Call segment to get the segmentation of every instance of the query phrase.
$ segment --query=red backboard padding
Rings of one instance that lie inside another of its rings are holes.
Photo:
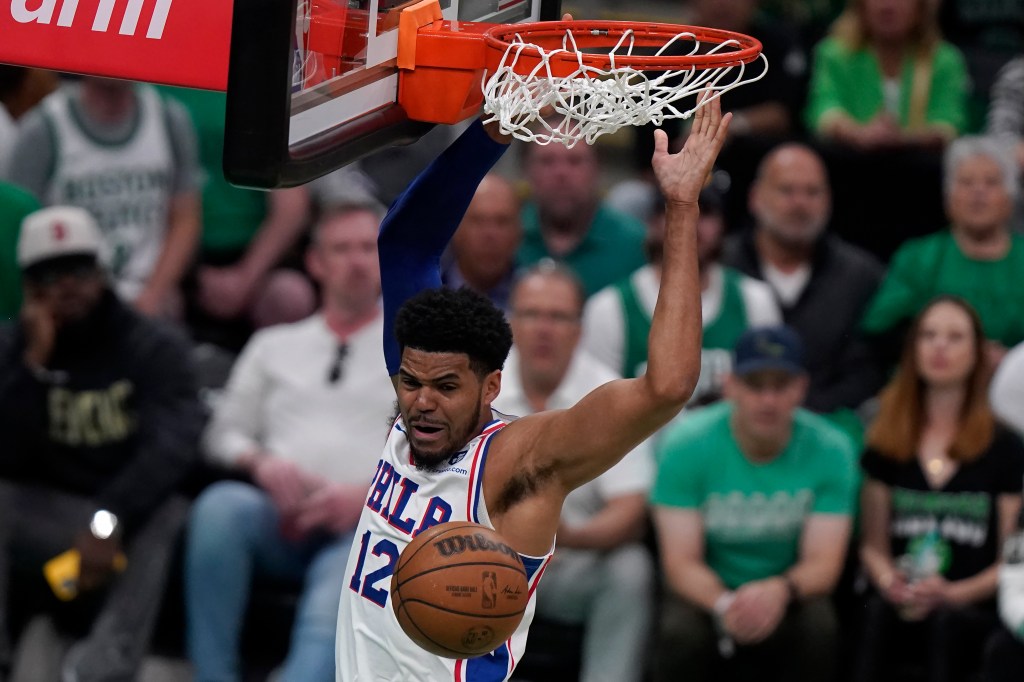
[[[59,71],[98,75],[213,90],[226,90],[231,30],[232,0],[0,0],[0,63],[39,67]]]

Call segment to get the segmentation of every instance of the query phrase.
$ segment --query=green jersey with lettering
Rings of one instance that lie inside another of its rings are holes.
[[[808,517],[813,514],[852,515],[855,503],[856,473],[854,454],[849,438],[822,418],[800,408],[795,412],[791,441],[780,454],[768,462],[753,462],[742,453],[731,431],[732,404],[724,401],[688,415],[668,432],[658,445],[659,468],[651,498],[656,505],[699,510],[703,520],[705,561],[730,590],[750,582],[781,574],[798,561],[800,537]]]
[[[85,208],[94,215],[103,233],[106,250],[103,257],[120,295],[130,301],[139,295],[155,267],[163,246],[168,220],[175,162],[162,102],[153,87],[140,85],[135,88],[138,109],[134,128],[124,140],[116,144],[102,141],[87,132],[80,119],[80,114],[67,89],[57,91],[42,103],[44,115],[52,132],[55,149],[55,164],[44,203],[48,205],[70,204]]]

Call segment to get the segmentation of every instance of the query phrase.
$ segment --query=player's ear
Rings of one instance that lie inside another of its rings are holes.
[[[485,376],[482,383],[482,403],[489,405],[495,400],[500,392],[501,384],[501,370],[494,370]]]

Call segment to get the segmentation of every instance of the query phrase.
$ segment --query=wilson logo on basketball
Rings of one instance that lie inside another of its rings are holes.
[[[433,543],[434,546],[443,557],[449,557],[468,551],[474,552],[479,551],[498,551],[502,553],[519,559],[519,555],[514,549],[503,543],[496,543],[487,539],[483,534],[477,534],[446,537]]]
[[[92,20],[91,30],[95,32],[109,32],[109,27],[117,5],[124,3],[123,13],[117,12],[121,19],[120,25],[117,31],[120,35],[133,36],[137,34],[137,28],[145,4],[151,4],[152,8],[145,34],[146,39],[161,39],[173,0],[100,0]],[[42,0],[35,9],[28,9],[29,0],[11,0],[11,15],[15,21],[24,24],[34,23],[43,24],[50,24],[53,20],[57,4],[56,0]],[[56,26],[67,27],[82,23],[82,19],[77,17],[78,0],[62,0],[56,22]]]

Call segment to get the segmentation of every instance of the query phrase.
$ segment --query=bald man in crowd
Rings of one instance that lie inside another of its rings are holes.
[[[861,314],[882,279],[883,266],[870,254],[827,231],[832,211],[831,189],[824,161],[811,147],[797,143],[784,143],[771,150],[760,163],[747,200],[754,223],[751,228],[726,240],[721,261],[769,284],[775,293],[786,324],[794,328],[805,342],[810,385],[804,406],[816,412],[827,413],[856,408],[879,389],[881,379],[857,330]]]
[[[521,202],[512,183],[496,173],[487,174],[478,187],[461,223],[451,242],[443,272],[443,281],[446,286],[457,288],[464,285],[488,297],[498,307],[507,313],[509,309],[509,299],[517,277],[517,252],[522,240],[523,230],[520,216]]]

